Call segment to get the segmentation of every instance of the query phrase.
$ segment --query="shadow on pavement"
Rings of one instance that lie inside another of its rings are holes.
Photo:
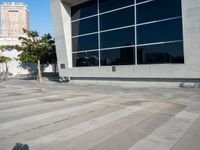
[[[59,78],[60,80],[60,78],[57,72],[56,74],[54,73],[43,73],[42,75],[44,80],[47,81],[48,81],[60,82]],[[18,77],[18,79],[25,80],[37,80],[37,74],[32,74],[30,75],[26,75]]]
[[[13,148],[12,150],[29,150],[29,146],[26,144],[16,143],[16,144]]]

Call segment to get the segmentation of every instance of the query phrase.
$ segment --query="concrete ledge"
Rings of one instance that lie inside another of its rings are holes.
[[[71,78],[70,84],[89,85],[101,85],[116,86],[128,88],[132,87],[143,88],[200,88],[200,80],[181,80],[183,79],[178,80],[174,80],[168,79],[169,80],[163,79],[152,79],[154,80],[148,79],[121,79],[95,78]]]
[[[60,76],[64,77],[87,78],[117,78],[122,79],[120,78],[137,79],[143,78],[152,79],[181,79],[191,79],[189,80],[198,79],[200,80],[200,65],[196,65],[178,64],[156,64],[154,65],[139,65],[115,66],[117,71],[113,72],[112,70],[112,66],[92,67],[79,67],[69,68],[63,69],[61,73],[60,71]]]

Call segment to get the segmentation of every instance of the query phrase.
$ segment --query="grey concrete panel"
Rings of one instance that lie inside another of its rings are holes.
[[[116,72],[112,72],[112,66],[102,67],[86,67],[66,69],[65,71],[65,75],[67,76],[74,77],[99,77],[106,78],[104,77],[111,78],[150,78],[148,79],[155,78],[161,79],[163,78],[174,79],[172,78],[183,79],[200,79],[200,65],[193,65],[175,64],[177,65],[171,64],[165,64],[161,65],[148,65],[128,66],[116,66]]]
[[[185,52],[184,50],[185,59],[185,63],[187,64],[200,65],[200,53],[199,49],[200,45],[199,39],[200,39],[200,1],[198,0],[182,0],[182,6],[183,24],[183,32],[184,42],[184,46]]]

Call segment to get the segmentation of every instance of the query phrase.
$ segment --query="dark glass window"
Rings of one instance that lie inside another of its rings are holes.
[[[78,21],[72,21],[72,36],[77,36],[72,39],[73,52],[79,52],[77,53],[73,53],[73,67],[90,66],[99,66],[99,51],[98,36],[100,39],[100,52],[101,58],[100,62],[102,66],[117,65],[131,65],[135,64],[135,49],[133,45],[135,45],[135,27],[124,28],[135,24],[135,16],[134,11],[135,6],[129,6],[134,4],[134,0],[99,0],[100,2],[99,6],[100,16],[100,35],[93,32],[98,32],[98,16],[89,17]],[[137,3],[146,2],[137,5],[137,24],[142,24],[137,26],[137,54],[138,64],[154,64],[177,63],[184,63],[183,42],[174,42],[183,40],[182,27],[181,0],[154,0],[150,1],[144,0],[136,0]],[[97,0],[91,0],[76,6],[72,7],[71,12],[72,16],[72,20],[80,19],[88,16],[97,15]],[[178,17],[176,18],[164,21],[160,21],[158,20],[171,18],[173,17]],[[124,7],[128,6],[130,7],[113,11],[112,10]],[[92,33],[91,35],[83,36],[79,36],[77,35],[87,34]],[[144,24],[140,23],[150,22],[155,20],[155,22]],[[156,43],[158,42],[163,42],[159,44],[147,44],[150,43]],[[95,50],[91,52],[82,52],[88,50]],[[122,28],[116,30],[113,28]],[[165,43],[168,41],[175,41],[171,42]],[[104,30],[110,30],[105,32]]]
[[[101,48],[105,48],[114,47],[123,46],[134,45],[134,27],[130,27],[132,28],[128,28],[112,31],[101,33],[100,38],[101,36]]]
[[[133,47],[130,47],[126,48],[122,48],[109,50],[105,50],[100,52],[101,56],[101,65],[103,66],[120,65],[131,65],[135,63],[135,57],[134,53],[135,55],[134,49]]]
[[[99,64],[99,55],[98,51],[93,51],[95,52],[91,52],[75,53],[73,55],[73,65],[74,67],[93,66],[98,66]]]
[[[99,10],[100,8],[100,13],[103,12],[108,11],[114,9],[115,9],[126,6],[134,4],[134,0],[100,0],[100,4],[99,8],[100,6]]]
[[[172,63],[184,63],[183,48],[183,43],[181,42],[176,42],[178,43],[174,43],[162,44],[156,45],[142,46],[138,47],[138,64],[155,64]]]
[[[131,25],[135,24],[134,23],[134,7],[129,7],[131,8],[125,8],[127,9],[120,10],[113,12],[101,15],[100,18],[100,26],[101,30],[105,30],[113,28],[121,27]]]
[[[74,52],[78,51],[89,50],[98,49],[98,36],[97,34],[93,34],[93,35],[84,36],[75,38],[72,39],[73,50]]]
[[[77,35],[89,33],[96,32],[98,31],[98,19],[97,17],[94,17],[90,18],[78,21],[72,23],[72,35],[75,36]]]
[[[165,19],[167,18],[181,16],[181,0],[156,0],[143,4],[137,6],[137,23],[140,23],[152,21],[161,19]]]
[[[172,20],[161,22],[144,25],[138,26],[137,29],[137,36],[138,44],[151,43],[158,42],[169,41],[178,40],[182,40],[182,19],[176,19]]]
[[[135,55],[134,49],[133,47],[129,47],[127,48],[123,48],[108,50],[103,51],[99,52],[101,53],[101,65],[103,66],[120,65],[133,65],[135,62],[135,58],[134,53]]]
[[[71,8],[71,16],[72,20],[74,20],[89,16],[96,14],[97,14],[97,0],[93,0],[89,1],[85,3],[75,6]]]

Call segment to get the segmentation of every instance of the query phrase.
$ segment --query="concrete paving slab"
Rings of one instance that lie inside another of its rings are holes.
[[[33,149],[40,149],[48,146],[52,144],[58,144],[63,142],[69,139],[80,135],[92,130],[96,129],[100,127],[108,124],[114,121],[118,120],[131,114],[137,111],[144,109],[153,105],[155,103],[146,103],[141,106],[134,106],[128,107],[125,109],[121,109],[117,111],[101,117],[96,118],[80,124],[78,124],[74,126],[61,131],[56,132],[43,137],[37,139],[32,141],[27,141],[27,142],[32,148]]]
[[[200,149],[200,131],[199,133],[200,129],[200,119],[199,117],[184,135],[183,135],[171,149],[172,150],[181,150],[185,149],[192,150],[196,150]]]
[[[0,142],[1,147],[5,149],[11,149],[16,143],[17,142],[24,142],[29,140],[30,141],[41,137],[58,131],[66,129],[68,127],[70,127],[82,122],[84,122],[104,115],[115,111],[117,110],[117,108],[108,107],[101,109],[97,110],[87,113],[82,113],[81,115],[77,116],[72,116],[72,118],[68,118],[65,120],[59,120],[59,121],[44,125],[45,126],[39,126],[36,128],[31,129],[33,130],[24,130],[19,134],[6,138],[1,139]],[[44,122],[48,121],[49,120],[44,120]],[[37,122],[36,123],[37,125]]]
[[[140,124],[146,120],[147,120],[155,115],[154,113],[150,113],[146,111],[139,111],[130,115],[119,120],[113,122],[105,126],[103,126],[95,130],[93,130],[77,137],[71,139],[71,140],[63,142],[62,144],[59,144],[56,146],[54,146],[54,150],[55,149],[61,146],[62,145],[61,147],[71,150],[80,150],[91,149],[96,148],[96,145],[100,145],[102,143],[106,141],[109,141],[109,139],[114,137],[118,137],[119,133],[121,133],[130,128],[139,124]],[[152,107],[158,111],[156,112],[160,112],[163,108],[169,107],[171,105],[163,104],[156,104],[152,106]],[[110,143],[112,146],[112,149],[117,149],[119,148]],[[106,148],[110,149],[111,147],[109,146]],[[99,146],[102,148],[103,148],[103,146]],[[149,108],[148,106],[147,110]],[[126,143],[123,144],[126,145]]]
[[[43,84],[38,84],[34,81],[20,80],[15,79],[0,83],[0,150],[12,150],[16,143],[27,144],[30,150],[84,150],[129,150],[134,149],[141,150],[145,149],[150,150],[189,150],[199,150],[199,146],[200,106],[200,89],[189,89],[177,87],[175,83],[171,86],[161,83],[157,86],[153,83],[145,85],[145,83],[140,83],[139,86],[130,84],[125,85],[113,84],[95,85],[67,83],[60,83],[48,81]]]
[[[194,122],[200,115],[200,111],[199,113],[195,113],[191,112],[186,109],[180,112],[174,117],[165,124],[156,130],[148,136],[134,145],[130,148],[127,150],[148,150],[150,145],[152,149],[157,150],[163,149],[164,150],[170,150],[176,143],[184,134],[191,126]]]

